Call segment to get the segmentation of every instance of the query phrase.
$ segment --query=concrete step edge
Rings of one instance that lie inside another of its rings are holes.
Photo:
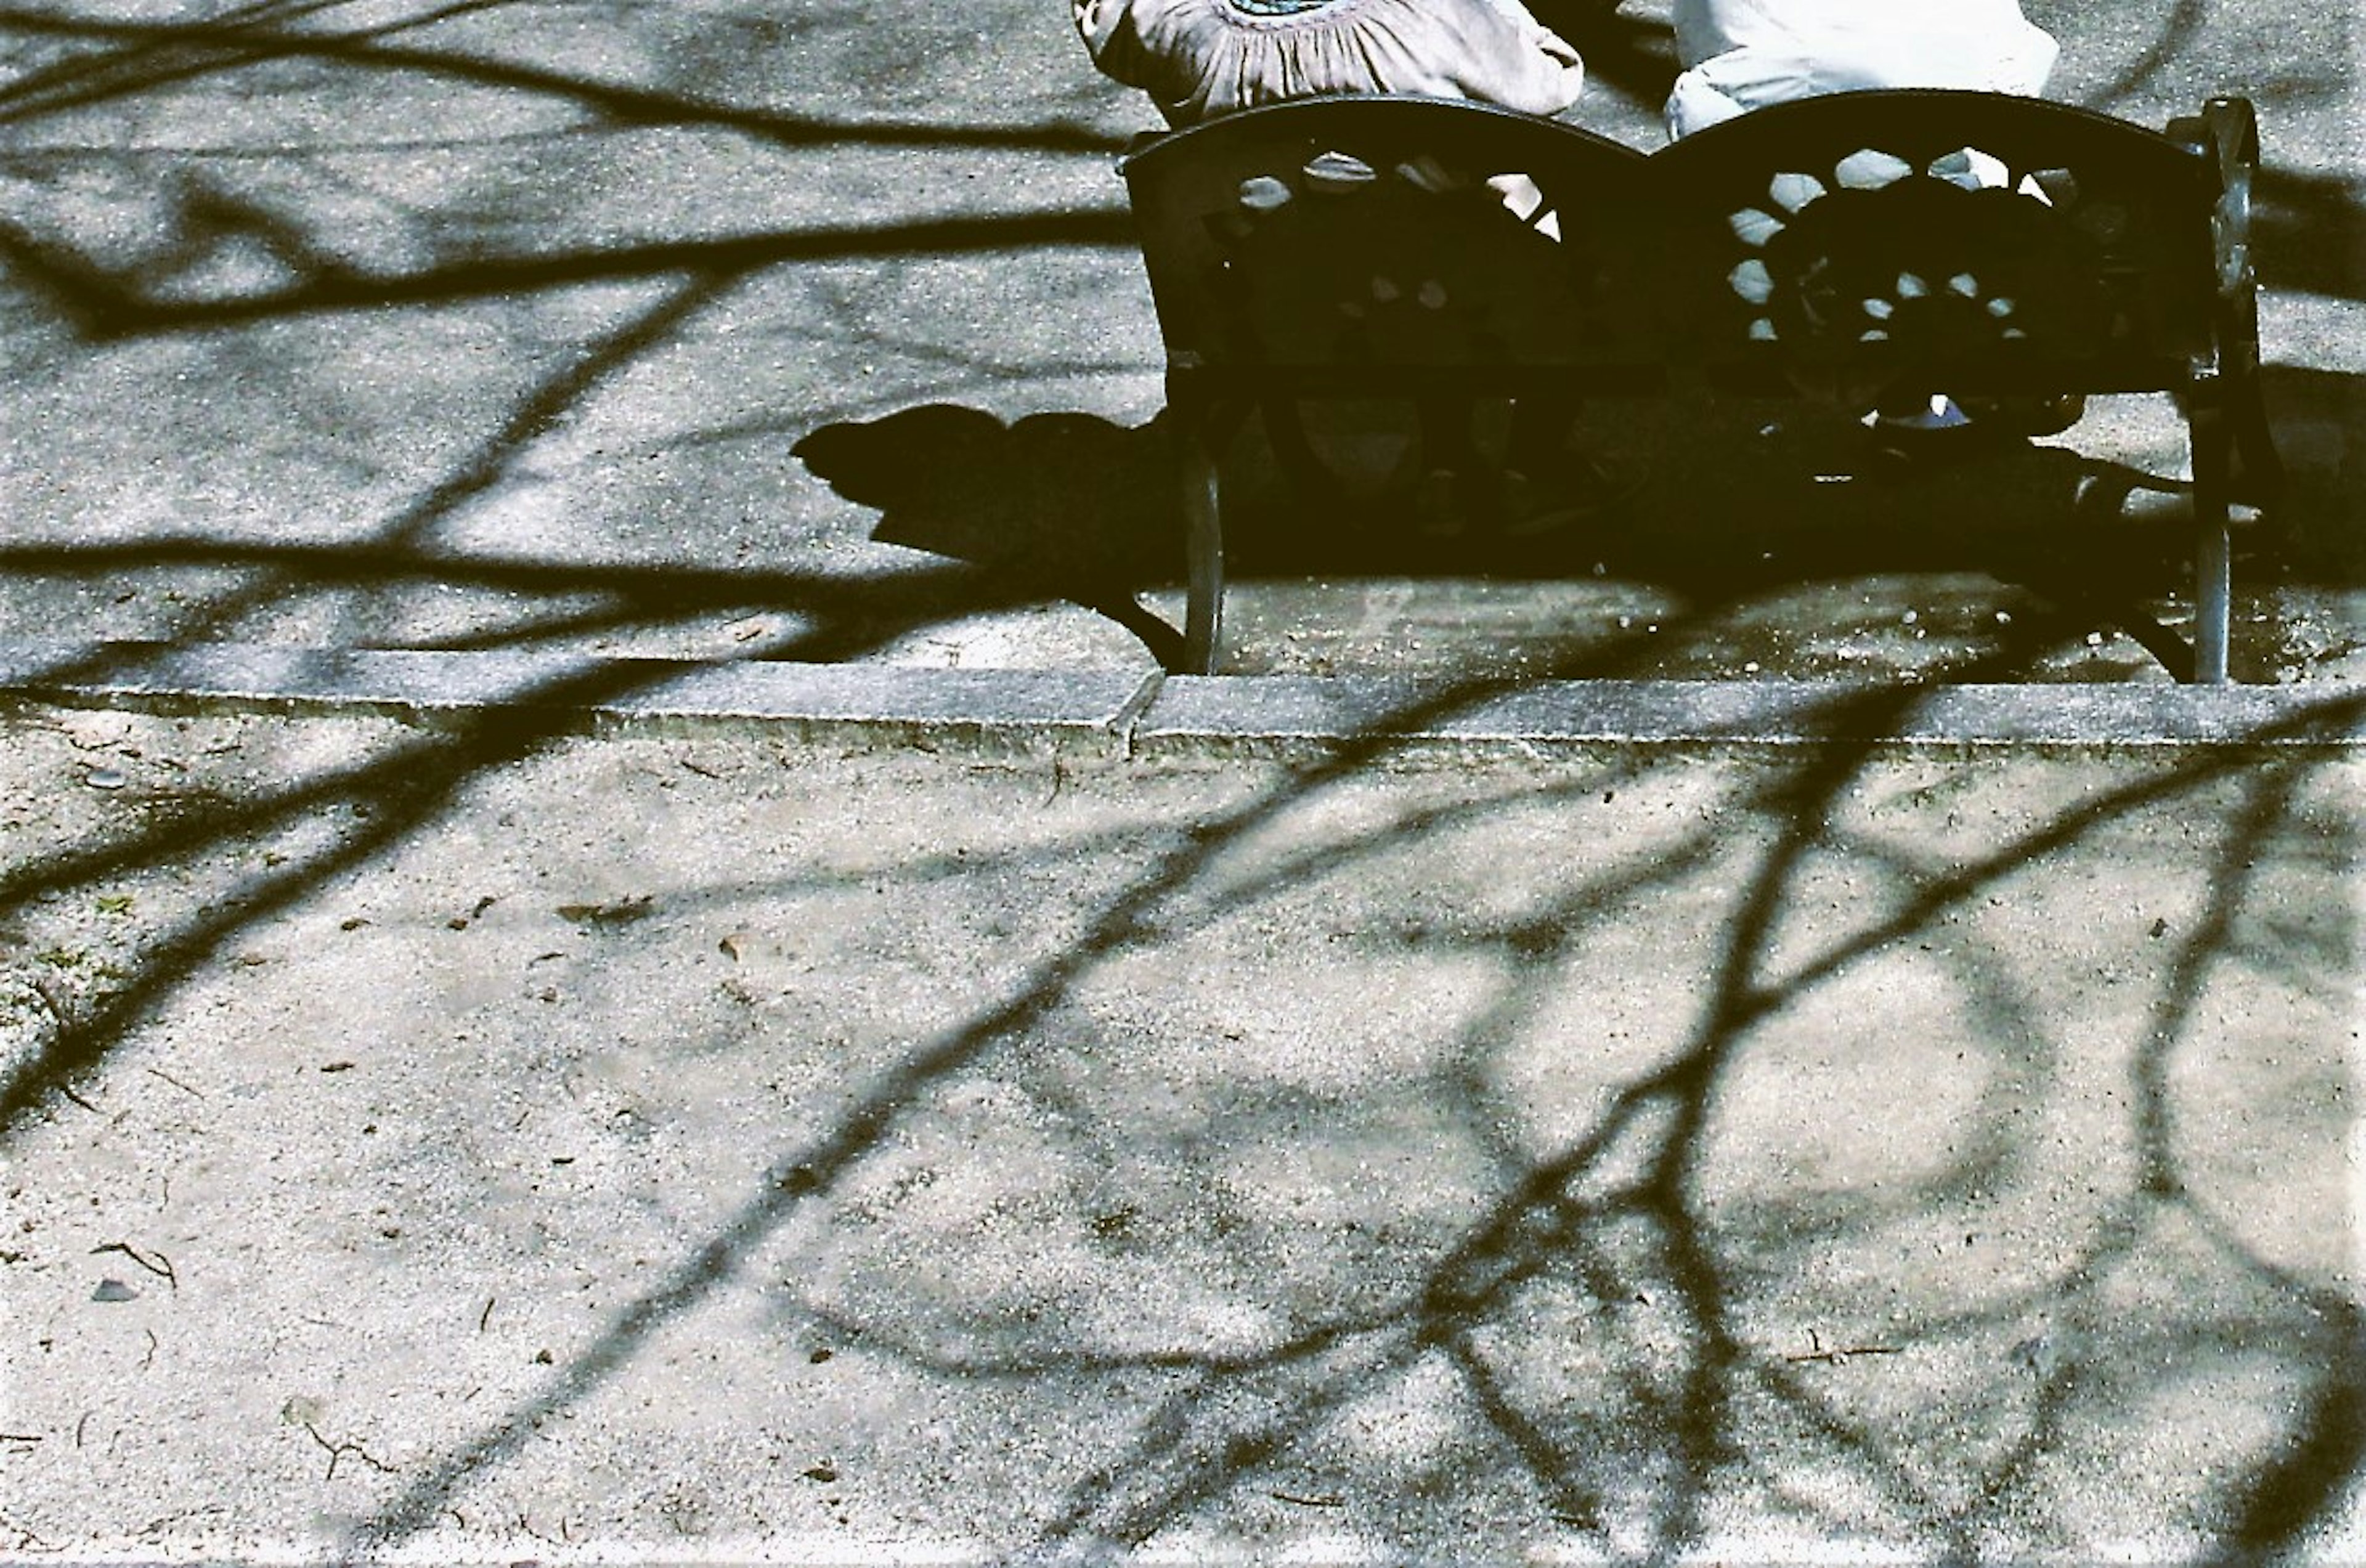
[[[2366,743],[2366,690],[2349,686],[2011,685],[1893,687],[1801,682],[1572,681],[1454,687],[1396,675],[1167,677],[1138,671],[979,670],[614,658],[549,649],[360,649],[216,643],[57,642],[0,644],[0,693],[72,705],[188,711],[314,711],[383,714],[422,723],[469,724],[498,715],[537,716],[556,727],[639,731],[736,728],[843,745],[1103,756],[1335,755],[1366,743],[1388,749],[1527,752],[1608,745],[1805,746],[1840,741],[1949,748],[1999,746],[2090,749],[2243,745],[2351,748]]]

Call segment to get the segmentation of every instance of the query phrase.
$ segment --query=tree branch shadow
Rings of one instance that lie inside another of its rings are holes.
[[[2089,1440],[2079,1422],[2106,1375],[2076,1361],[2034,1366],[2023,1425],[1973,1473],[1937,1475],[1912,1423],[1852,1406],[1803,1362],[1767,1348],[1761,1296],[1777,1264],[1752,1249],[1720,1182],[1718,1128],[1772,1021],[1932,932],[1938,922],[2158,808],[2208,815],[2236,791],[2199,867],[2201,914],[2169,950],[2129,1076],[2135,1174],[2087,1240],[2043,1280],[1924,1323],[1925,1335],[1982,1345],[2017,1333],[2038,1305],[2108,1313],[2108,1286],[2176,1223],[2257,1292],[2259,1324],[2320,1323],[2297,1347],[2308,1381],[2272,1446],[2211,1500],[2212,1546],[2259,1557],[2293,1551],[2338,1500],[2362,1459],[2360,1323],[2353,1303],[2256,1255],[2183,1176],[2171,1069],[2208,1038],[2204,1005],[2315,769],[2234,747],[2179,761],[2045,812],[1977,859],[1917,876],[1893,856],[1880,870],[1912,888],[1895,908],[1776,962],[1818,855],[1876,859],[1840,826],[1885,751],[1836,740],[1768,770],[1763,784],[1718,802],[1726,813],[1515,912],[1447,923],[1405,910],[1404,946],[1484,958],[1509,977],[1473,1019],[1435,1024],[1447,1108],[1491,1122],[1506,1096],[1493,1076],[1567,986],[1578,944],[1721,872],[1740,824],[1773,835],[1703,918],[1706,984],[1672,1054],[1617,1075],[1582,1129],[1542,1150],[1484,1131],[1496,1184],[1458,1232],[1420,1252],[1408,1276],[1245,1351],[1183,1343],[1122,1355],[988,1318],[984,1351],[840,1314],[911,1367],[1003,1382],[1145,1370],[1163,1377],[1109,1459],[1063,1478],[1028,1550],[1054,1558],[1155,1541],[1265,1481],[1356,1403],[1440,1364],[1468,1393],[1489,1442],[1528,1479],[1547,1524],[1639,1561],[1673,1561],[1713,1536],[1719,1496],[1803,1456],[1842,1466],[1890,1509],[1871,1523],[1820,1497],[1795,1504],[1821,1530],[1884,1529],[1966,1561],[2046,1499],[2047,1467]],[[728,604],[794,610],[812,625],[771,653],[844,658],[976,597],[976,575],[860,591],[794,573],[572,568],[428,556],[423,536],[499,479],[513,452],[756,268],[781,262],[1124,241],[1120,214],[1097,211],[877,226],[455,264],[397,279],[354,277],[289,244],[305,282],[251,298],[175,304],[142,297],[36,235],[10,236],[9,260],[93,333],[180,332],[393,303],[433,304],[603,279],[663,283],[663,293],[582,360],[534,390],[470,457],[356,548],[172,545],[11,547],[0,569],[92,573],[185,563],[255,568],[260,581],[208,608],[196,632],[293,584],[423,579],[606,598],[606,604],[513,634],[521,641]],[[1311,839],[1244,871],[1242,848],[1401,766],[1398,730],[1448,717],[1504,688],[1480,682],[1424,697],[1341,754],[1205,821],[1087,916],[1078,937],[904,1057],[817,1137],[765,1153],[750,1200],[701,1235],[540,1386],[475,1428],[382,1502],[342,1550],[366,1558],[427,1534],[461,1490],[519,1455],[543,1417],[576,1407],[644,1360],[656,1336],[745,1272],[794,1216],[823,1211],[936,1089],[967,1073],[1012,1067],[1034,1035],[1129,955],[1187,945],[1221,923],[1314,885],[1493,827],[1512,803],[1463,797]],[[73,1016],[0,1086],[0,1141],[11,1141],[242,936],[438,824],[469,784],[572,733],[562,719],[514,711],[396,747],[355,767],[25,868],[0,880],[0,917],[126,871],[218,858],[363,806],[359,825],[262,874],[149,946],[125,986]],[[961,409],[913,411],[871,426],[884,458],[831,452],[848,427],[808,434],[799,451],[851,500],[884,507],[878,537],[995,568],[1006,604],[1057,589],[1121,617],[1168,534],[1155,435],[1068,415],[1011,425]],[[784,142],[852,136],[912,144],[1100,151],[1079,133],[824,127],[355,39],[252,35],[301,10],[271,6],[230,27],[104,27],[18,14],[5,23],[126,49],[42,75],[19,115],[294,52],[556,92],[623,119],[692,117]],[[1540,1395],[1527,1359],[1561,1350],[1536,1298],[1549,1291],[1599,1337],[1594,1368]],[[1834,735],[1894,732],[1914,692],[1835,693],[1821,717]],[[1684,765],[1646,758],[1533,792],[1524,807],[1560,808]],[[603,668],[527,694],[552,710],[620,695],[627,678]],[[1243,1114],[1199,1157],[1309,1135],[1272,1115]],[[1546,673],[1585,679],[1630,672],[1641,637],[1590,650]],[[2058,628],[2030,626],[1957,678],[2011,675]],[[1770,1403],[1800,1446],[1770,1458],[1741,1441],[1758,1403]],[[2200,1308],[2148,1342],[2188,1355],[2212,1326]],[[2044,1010],[1997,978],[1997,1019]],[[2310,721],[2356,724],[2361,700],[2334,697]]]
[[[2165,1074],[2201,1030],[2195,1010],[2256,892],[2250,868],[2271,858],[2311,762],[2259,767],[2256,749],[2203,752],[2047,811],[1978,858],[1908,875],[1897,907],[1796,953],[1784,935],[1815,856],[1865,853],[1837,823],[1882,749],[1834,742],[1777,767],[1708,821],[1596,874],[1572,878],[1540,908],[1405,933],[1409,949],[1491,955],[1512,982],[1444,1051],[1459,1099],[1483,1118],[1492,1063],[1532,1032],[1577,944],[1714,870],[1734,821],[1765,822],[1774,840],[1719,906],[1699,1016],[1671,1056],[1621,1081],[1580,1137],[1543,1156],[1500,1145],[1501,1187],[1485,1212],[1392,1294],[1317,1320],[1256,1352],[1216,1354],[1184,1344],[1113,1360],[1082,1346],[983,1359],[873,1326],[867,1337],[914,1365],[1004,1380],[1097,1373],[1127,1363],[1173,1380],[1112,1459],[1069,1482],[1037,1545],[1055,1557],[1144,1542],[1261,1483],[1345,1411],[1435,1364],[1451,1368],[1510,1461],[1531,1476],[1549,1524],[1650,1560],[1671,1560],[1707,1539],[1713,1499],[1759,1465],[1736,1437],[1744,1409],[1772,1399],[1802,1441],[1835,1456],[1926,1529],[1936,1519],[1966,1560],[2072,1442],[2094,1387],[2075,1366],[2039,1379],[2034,1419],[1961,1505],[1962,1481],[1932,1487],[1927,1457],[1889,1451],[1881,1426],[1832,1403],[1749,1327],[1756,1275],[1713,1188],[1718,1120],[1762,1031],[1787,1010],[2121,825],[2238,784],[2241,799],[2203,866],[2204,910],[2174,947],[2138,1061],[2134,1121],[2143,1158],[2122,1214],[2063,1267],[2073,1303],[2137,1261],[2164,1213],[2184,1208]],[[771,1156],[752,1201],[684,1250],[663,1281],[615,1314],[600,1339],[531,1395],[407,1483],[349,1545],[366,1556],[430,1529],[460,1488],[516,1455],[541,1417],[575,1405],[635,1365],[658,1330],[711,1297],[796,1213],[823,1207],[939,1085],[1001,1063],[1127,954],[1179,946],[1279,897],[1493,828],[1515,797],[1453,795],[1379,825],[1301,840],[1262,867],[1235,864],[1240,848],[1334,796],[1390,776],[1400,728],[1442,718],[1501,688],[1491,684],[1436,694],[1343,754],[1206,823],[1090,917],[1081,936],[956,1028],[917,1047],[824,1135]],[[254,803],[14,874],[0,888],[6,909],[141,865],[199,858],[364,801],[367,825],[254,882],[146,952],[130,986],[81,1017],[0,1091],[0,1134],[15,1132],[239,937],[436,821],[468,780],[528,755],[565,730],[513,713]],[[2255,1261],[2244,1265],[2271,1312],[2318,1314],[2321,1356],[2299,1418],[2243,1488],[2221,1539],[2260,1552],[2290,1547],[2337,1498],[2357,1460],[2355,1314],[2343,1299]],[[1528,1303],[1547,1289],[1640,1324],[1608,1337],[1592,1416],[1533,1393],[1519,1372],[1538,1327]],[[1916,693],[1835,691],[1820,716],[1832,734],[1890,734]],[[2009,1332],[2056,1289],[2043,1282],[1925,1330],[1973,1339]],[[1576,773],[1518,805],[1554,811],[1662,770],[1650,761]],[[608,695],[604,673],[534,695],[575,704]],[[2027,640],[1963,676],[2004,673],[2037,651]],[[2326,702],[2309,722],[2355,724],[2366,701]],[[1559,674],[1616,676],[1617,660],[1595,657]],[[676,585],[746,592],[734,573]],[[1858,1523],[1838,1512],[1814,1516],[1835,1531]]]

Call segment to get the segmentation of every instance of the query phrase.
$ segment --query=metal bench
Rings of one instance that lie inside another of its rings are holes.
[[[2195,634],[2171,668],[2181,680],[2227,678],[2230,502],[2265,500],[2281,477],[2260,397],[2248,200],[2259,144],[2249,105],[2224,98],[2158,133],[2070,106],[1981,93],[1884,92],[1836,95],[1760,110],[1647,156],[1577,128],[1470,103],[1392,97],[1330,98],[1260,108],[1155,140],[1123,163],[1166,353],[1168,398],[1182,442],[1189,583],[1183,667],[1206,673],[1221,661],[1224,566],[1222,453],[1245,416],[1259,412],[1286,469],[1319,484],[1295,415],[1303,399],[1403,395],[1422,407],[1425,436],[1467,455],[1463,410],[1482,396],[1572,407],[1580,399],[1654,394],[1682,381],[1749,395],[1799,395],[1869,411],[1942,395],[2003,405],[2124,390],[2174,393],[2188,421],[2193,470]]]

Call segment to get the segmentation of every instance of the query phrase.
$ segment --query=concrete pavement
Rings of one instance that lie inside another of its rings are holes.
[[[1802,570],[1829,527],[1950,541],[2006,518],[2044,532],[2087,463],[2175,466],[2162,410],[2130,404],[1968,481],[1849,490],[1775,560],[1691,571],[1790,451],[1703,438],[1687,417],[1626,433],[1704,488],[1639,543],[1568,538],[1470,570],[1280,514],[1245,547],[1236,679],[1161,680],[1139,629],[1081,605],[1114,585],[1172,615],[1153,330],[1108,162],[1142,112],[1087,73],[1056,7],[715,4],[676,8],[261,5],[196,20],[76,4],[11,14],[0,135],[0,1562],[1711,1561],[2366,1561],[2357,1234],[2360,354],[2353,39],[2338,7],[2029,6],[2066,38],[2065,93],[2153,123],[2230,85],[2260,99],[2271,158],[2261,210],[2278,427],[2299,479],[2287,539],[2248,559],[2236,690],[2176,692],[2126,640],[1912,549],[1867,577]],[[1598,127],[1647,141],[1664,18],[1646,5],[1589,39]]]
[[[1921,721],[1887,691],[1793,693],[1780,728],[1752,733],[1722,684],[1691,691],[1728,738],[1652,742],[1475,726],[1436,697],[1400,748],[1369,712],[1272,726],[1281,760],[1144,715],[1132,755],[939,730],[883,744],[674,712],[582,725],[514,702],[419,722],[364,713],[19,707],[6,756],[6,1136],[5,1553],[8,1561],[820,1562],[1060,1560],[1590,1561],[1612,1557],[2212,1561],[2239,1548],[2355,1562],[2357,929],[2355,742],[2279,747],[2266,709],[2223,735],[2123,732],[2114,747],[1977,743],[2030,690],[1942,693]],[[1923,739],[1797,744],[1815,709],[1828,732]],[[2192,717],[2190,693],[2119,699]]]
[[[1154,321],[1111,161],[1145,110],[1087,68],[1057,7],[992,0],[952,16],[928,5],[704,7],[681,17],[592,6],[553,26],[536,10],[282,6],[151,24],[72,6],[23,17],[0,153],[0,354],[12,392],[0,408],[0,622],[17,640],[51,635],[372,647],[549,645],[593,653],[1061,669],[1148,668],[1140,637],[1077,602],[1141,588],[1172,619],[1178,577]],[[2176,471],[2176,423],[2141,400],[2101,408],[2074,439],[1969,480],[1814,490],[1829,450],[1761,449],[1749,412],[1669,411],[1604,436],[1659,476],[1629,526],[1500,551],[1479,580],[1469,554],[1406,551],[1360,520],[1260,515],[1240,532],[1236,669],[1246,673],[1540,673],[1636,624],[1687,618],[1644,674],[1692,678],[1876,673],[2029,605],[1948,544],[2010,525],[2038,539],[2063,536],[2081,459]],[[2338,9],[2255,2],[2212,9],[2035,6],[2066,42],[2061,93],[2154,125],[2228,87],[2259,98],[2270,153],[2259,204],[2271,396],[2298,480],[2285,542],[2246,560],[2237,674],[2263,682],[2354,672],[2361,357],[2355,309],[2366,275],[2347,187],[2359,167],[2348,29]],[[1587,124],[1650,146],[1667,68],[1663,14],[1646,4],[1582,35],[1594,63]],[[2040,678],[2151,678],[2141,649],[2105,635]],[[1797,536],[1740,547],[1732,523],[1799,506]]]

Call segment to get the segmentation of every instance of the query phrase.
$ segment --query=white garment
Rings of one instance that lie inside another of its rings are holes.
[[[1666,106],[1670,132],[1679,138],[1768,104],[1848,90],[1921,87],[1974,89],[2034,96],[2043,89],[2059,50],[2055,39],[2025,19],[2017,0],[1676,0],[1674,13],[1680,62],[1685,66]]]

